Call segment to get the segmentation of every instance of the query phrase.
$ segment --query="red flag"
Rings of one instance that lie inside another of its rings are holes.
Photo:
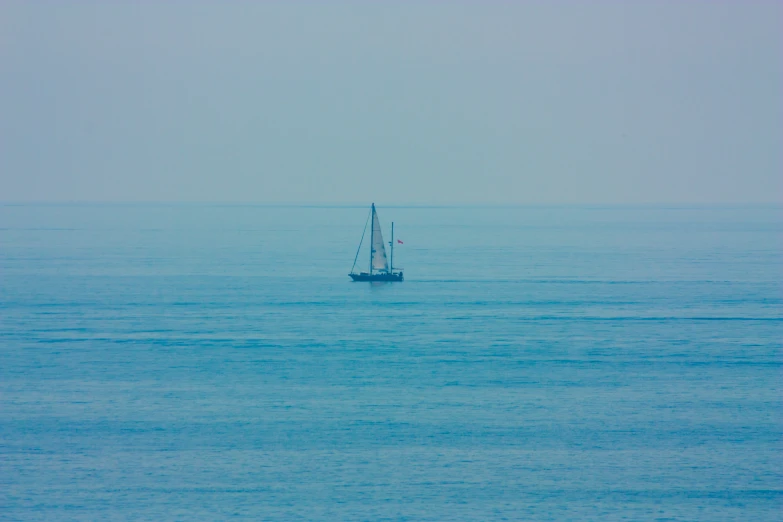
[[[402,241],[398,239],[397,238],[397,243],[402,244],[404,244],[403,241]]]

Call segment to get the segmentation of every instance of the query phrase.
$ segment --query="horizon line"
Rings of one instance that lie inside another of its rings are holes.
[[[608,202],[578,203],[574,202],[552,203],[533,203],[529,202],[511,203],[487,203],[469,202],[447,203],[414,203],[408,202],[382,203],[378,205],[387,208],[543,208],[564,207],[623,208],[636,207],[659,208],[663,207],[676,208],[712,208],[775,207],[783,207],[783,201],[777,202],[643,202],[628,203]],[[366,208],[372,203],[344,202],[327,203],[323,202],[291,202],[231,201],[167,201],[153,200],[149,201],[83,200],[60,201],[54,200],[0,201],[0,206],[188,206],[237,207],[302,208]]]

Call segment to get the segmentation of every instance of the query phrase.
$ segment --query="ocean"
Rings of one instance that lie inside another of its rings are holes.
[[[781,209],[774,207],[410,207],[378,204],[385,234],[395,221],[395,265],[405,268],[404,283],[354,283],[347,278],[370,206],[148,205],[0,205],[0,520],[79,520],[780,520],[783,497]]]

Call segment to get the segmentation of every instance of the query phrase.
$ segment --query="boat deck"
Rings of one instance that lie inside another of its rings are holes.
[[[398,272],[396,273],[381,273],[377,274],[361,273],[358,274],[354,273],[349,274],[353,281],[367,282],[380,281],[384,281],[399,282],[403,281],[403,272]]]

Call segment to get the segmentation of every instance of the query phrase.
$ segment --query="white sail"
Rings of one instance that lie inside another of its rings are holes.
[[[372,260],[372,270],[388,271],[388,265],[384,241],[382,235],[380,224],[377,214],[373,205],[372,233],[373,235],[372,247],[373,251]]]

